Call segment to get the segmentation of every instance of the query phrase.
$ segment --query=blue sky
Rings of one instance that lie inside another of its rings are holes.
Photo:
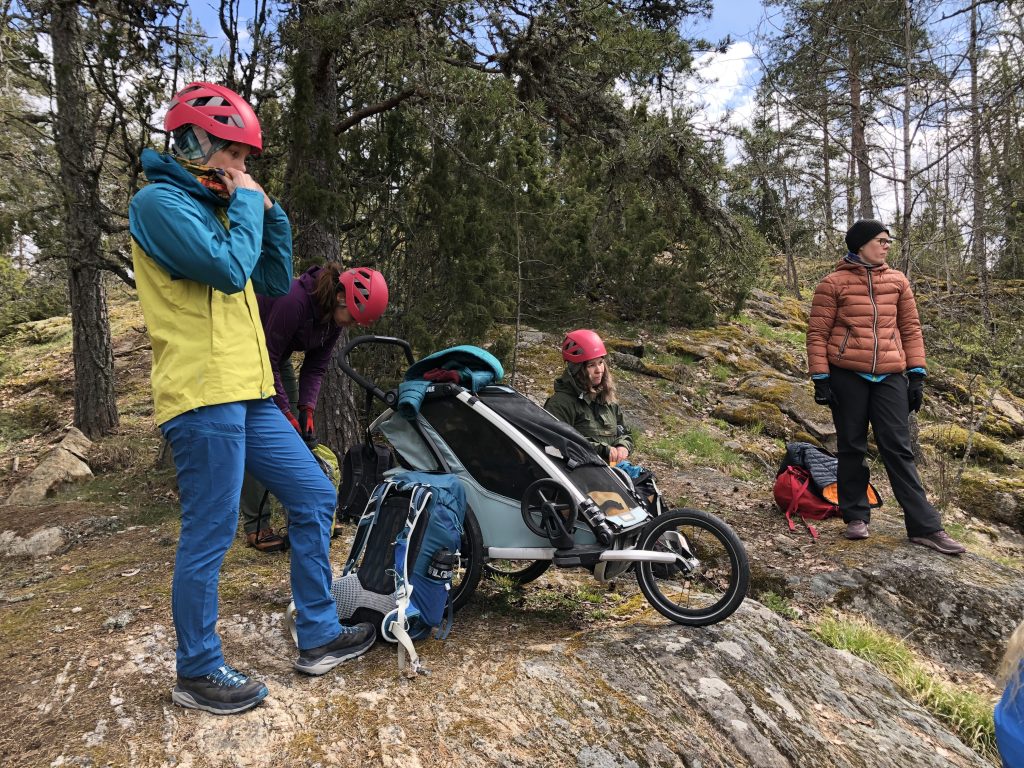
[[[739,41],[751,41],[764,12],[762,0],[717,0],[714,4],[714,11],[710,21],[702,20],[693,23],[693,31],[714,42],[728,35]]]
[[[753,92],[760,78],[760,66],[754,51],[755,36],[763,25],[766,12],[762,0],[716,0],[711,20],[700,19],[691,21],[684,31],[690,37],[702,37],[713,44],[731,35],[732,42],[726,53],[708,52],[698,55],[695,60],[695,68],[700,78],[686,82],[687,102],[698,106],[698,111],[694,118],[697,125],[715,126],[728,115],[732,122],[742,124],[748,120],[753,104]],[[736,149],[727,141],[727,155],[734,157]]]
[[[729,34],[736,40],[750,40],[763,13],[763,5],[761,0],[717,0],[714,4],[714,10],[711,20],[698,20],[691,22],[686,31],[695,36],[702,36],[714,43]],[[189,0],[189,5],[193,13],[209,34],[219,37],[219,25],[217,19],[217,3],[213,0]]]

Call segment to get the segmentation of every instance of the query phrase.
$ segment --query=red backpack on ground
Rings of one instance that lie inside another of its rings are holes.
[[[776,504],[786,517],[790,530],[796,530],[792,515],[797,514],[812,536],[817,539],[817,529],[807,520],[821,520],[841,515],[837,503],[837,459],[829,453],[809,443],[796,442],[788,444],[776,477],[773,491]],[[881,498],[870,483],[867,489],[868,502],[872,508],[881,506]]]
[[[816,528],[806,520],[820,520],[840,515],[838,506],[819,495],[812,489],[812,477],[806,468],[797,466],[787,466],[776,478],[773,491],[776,504],[784,513],[791,531],[796,529],[792,516],[797,513],[805,525],[815,540],[818,536]]]

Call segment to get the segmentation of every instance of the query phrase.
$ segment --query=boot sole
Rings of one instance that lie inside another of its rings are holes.
[[[316,676],[322,675],[348,660],[354,659],[368,651],[375,643],[376,637],[375,633],[361,644],[329,653],[313,662],[304,663],[301,657],[294,663],[294,669],[307,675]]]
[[[941,554],[952,556],[958,556],[964,554],[967,550],[951,550],[941,548],[929,540],[914,537],[909,539],[911,543],[931,549]]]
[[[185,708],[202,710],[215,715],[226,715],[240,713],[253,708],[263,701],[269,693],[268,689],[264,687],[261,692],[254,697],[245,701],[228,703],[224,702],[215,702],[195,695],[187,691],[183,691],[176,688],[172,690],[172,702]]]

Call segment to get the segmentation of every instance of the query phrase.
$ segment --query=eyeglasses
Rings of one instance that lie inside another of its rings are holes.
[[[891,239],[881,238],[877,238],[874,240],[880,244],[880,245],[885,246],[891,246],[894,241]]]

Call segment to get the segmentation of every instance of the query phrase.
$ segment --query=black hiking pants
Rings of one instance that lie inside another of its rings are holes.
[[[915,466],[909,431],[908,382],[902,374],[891,374],[879,382],[872,382],[855,372],[830,366],[830,384],[833,397],[832,413],[837,435],[838,481],[838,505],[846,523],[857,520],[870,521],[870,511],[866,491],[871,474],[866,462],[868,422],[872,427],[878,448],[896,499],[904,511],[907,536],[925,536],[942,529],[939,512],[928,501]]]

